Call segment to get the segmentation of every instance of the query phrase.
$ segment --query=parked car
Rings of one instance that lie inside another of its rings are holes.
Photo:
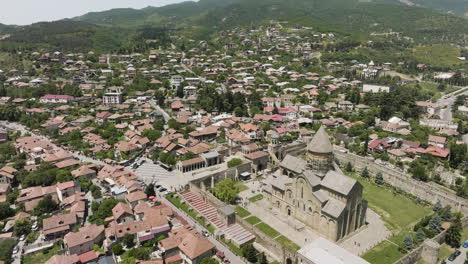
[[[12,253],[14,255],[18,253],[19,251],[19,247],[17,246],[15,246]]]
[[[461,254],[461,251],[460,250],[456,250],[454,253],[456,258],[457,257]]]
[[[23,234],[24,235],[20,235],[22,236],[18,239],[21,241],[24,241],[26,237],[27,236]]]
[[[205,237],[209,237],[210,235],[210,233],[208,231],[204,230],[203,229],[202,233]]]
[[[454,252],[453,254],[451,254],[448,258],[449,261],[454,261],[456,259],[457,255],[456,256]]]
[[[35,221],[32,226],[32,230],[35,231],[38,229],[38,223],[39,222]]]
[[[465,241],[463,244],[463,248],[468,248],[468,241]]]

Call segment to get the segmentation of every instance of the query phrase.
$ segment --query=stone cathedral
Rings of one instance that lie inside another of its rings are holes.
[[[357,181],[334,170],[334,164],[333,147],[325,130],[322,126],[307,146],[305,159],[287,155],[282,161],[278,170],[266,179],[267,186],[264,190],[266,198],[274,208],[300,221],[321,234],[329,240],[338,241],[358,229],[365,224],[366,220],[367,201],[362,199],[363,186]]]

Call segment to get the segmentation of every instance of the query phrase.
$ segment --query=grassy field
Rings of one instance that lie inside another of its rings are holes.
[[[462,242],[464,242],[468,240],[468,227],[466,227],[463,229],[462,236]]]
[[[258,217],[254,216],[251,216],[245,219],[248,223],[249,223],[253,225],[255,225],[261,222],[262,222]]]
[[[463,62],[456,58],[460,56],[460,51],[458,48],[448,45],[444,45],[436,44],[438,45],[422,46],[416,47],[414,50],[414,55],[417,60],[423,63],[428,64],[434,66],[444,67],[448,67],[456,65],[463,63]]]
[[[258,228],[258,229],[271,238],[276,238],[281,234],[270,226],[263,222],[262,222],[255,226]]]
[[[243,208],[239,206],[236,206],[235,211],[238,216],[242,218],[244,218],[252,214]]]
[[[282,235],[280,237],[276,238],[276,242],[277,241],[284,246],[289,249],[293,252],[295,252],[299,250],[300,248],[299,246],[290,240],[286,237]]]
[[[256,202],[262,200],[264,198],[262,194],[257,194],[259,195],[256,195],[247,199],[251,202]]]
[[[365,200],[369,203],[369,208],[373,210],[381,216],[387,227],[393,234],[388,241],[384,241],[364,254],[362,257],[371,263],[380,264],[389,264],[399,259],[403,254],[399,252],[397,245],[400,245],[407,234],[412,232],[412,226],[416,223],[423,217],[430,214],[432,212],[430,208],[426,208],[417,204],[403,196],[394,193],[389,190],[355,177],[357,176],[351,175],[355,178],[363,185],[364,189],[363,195]]]

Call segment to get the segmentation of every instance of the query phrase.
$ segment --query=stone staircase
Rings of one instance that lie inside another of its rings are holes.
[[[190,191],[187,191],[181,194],[185,201],[191,205],[195,210],[203,216],[218,229],[221,229],[225,227],[225,224],[219,219],[216,208],[205,202],[199,195],[194,193]]]

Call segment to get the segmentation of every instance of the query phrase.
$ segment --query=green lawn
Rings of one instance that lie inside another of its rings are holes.
[[[263,222],[262,222],[255,226],[257,228],[265,234],[271,238],[273,238],[273,239],[281,235],[280,233],[265,223]]]
[[[252,214],[245,209],[239,206],[236,206],[235,211],[238,216],[242,218],[244,218]]]
[[[251,216],[245,219],[248,223],[249,223],[253,225],[255,225],[261,222],[262,222],[258,217],[254,216]]]
[[[256,202],[262,200],[264,198],[262,194],[257,194],[259,195],[256,195],[247,199],[251,202]]]
[[[452,248],[445,243],[441,245],[439,253],[439,260],[447,259],[454,251],[455,253],[455,249]]]
[[[289,249],[293,252],[295,252],[299,250],[300,248],[299,246],[290,240],[286,237],[282,235],[275,240],[285,247]]]
[[[21,263],[26,264],[42,264],[44,263],[57,253],[61,248],[57,245],[51,248],[47,249],[46,249],[41,252],[35,254],[24,256]]]
[[[412,232],[412,226],[416,223],[423,217],[430,214],[432,212],[430,208],[426,208],[415,203],[402,195],[397,194],[383,187],[378,186],[353,175],[351,176],[355,178],[364,186],[363,197],[369,204],[369,208],[373,210],[380,215],[385,222],[387,227],[394,235],[388,239],[392,242],[384,241],[365,253],[362,257],[371,263],[380,264],[391,264],[404,255],[398,251],[398,245],[400,245],[407,234]]]
[[[466,227],[463,229],[462,236],[462,243],[468,240],[468,227]]]

